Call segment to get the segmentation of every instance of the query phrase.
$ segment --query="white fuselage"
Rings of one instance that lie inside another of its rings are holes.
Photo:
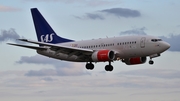
[[[150,56],[155,54],[159,54],[163,52],[169,48],[169,44],[163,41],[158,38],[153,36],[141,35],[135,36],[135,35],[133,36],[125,36],[109,38],[104,38],[88,40],[79,41],[62,43],[60,45],[68,46],[73,47],[88,49],[92,49],[96,51],[97,50],[101,50],[105,49],[114,51],[116,54],[116,58],[113,60],[122,59],[126,59],[136,57],[143,57]],[[70,55],[64,54],[60,52],[49,49],[48,50],[42,51],[37,51],[39,54],[44,55],[49,57],[58,59],[62,60],[78,62],[87,62],[87,60],[83,60],[81,59],[76,55]]]

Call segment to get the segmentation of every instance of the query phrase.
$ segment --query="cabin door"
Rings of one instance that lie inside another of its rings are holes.
[[[145,48],[145,42],[146,38],[144,37],[142,37],[140,41],[140,46],[141,48]]]

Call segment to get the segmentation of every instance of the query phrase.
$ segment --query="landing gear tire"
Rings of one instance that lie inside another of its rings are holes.
[[[149,63],[150,65],[154,64],[154,61],[150,60]]]
[[[112,71],[113,70],[113,66],[111,65],[106,65],[105,68],[106,71]]]
[[[86,65],[86,69],[91,70],[95,69],[94,68],[94,64],[90,63],[87,63]]]

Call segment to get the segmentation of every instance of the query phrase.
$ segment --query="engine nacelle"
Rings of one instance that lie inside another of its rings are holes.
[[[115,55],[114,51],[108,50],[99,50],[95,52],[94,52],[91,57],[94,62],[101,62],[110,61],[114,59]]]
[[[146,57],[137,57],[133,58],[125,59],[124,62],[128,65],[142,64],[146,62]]]

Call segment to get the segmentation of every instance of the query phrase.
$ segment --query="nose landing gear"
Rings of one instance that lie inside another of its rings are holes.
[[[154,64],[154,60],[153,62],[152,58],[159,57],[161,55],[159,54],[152,54],[154,55],[150,55],[149,65],[150,63],[150,65]]]
[[[151,58],[149,61],[150,66],[151,65],[155,63],[154,62]]]

